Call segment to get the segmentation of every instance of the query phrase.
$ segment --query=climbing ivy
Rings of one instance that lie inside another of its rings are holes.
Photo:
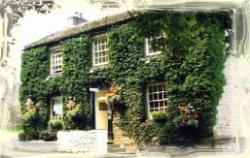
[[[154,141],[164,144],[181,144],[196,140],[203,137],[212,136],[213,132],[213,127],[216,122],[217,105],[222,94],[225,81],[223,71],[226,55],[224,31],[230,28],[230,12],[202,13],[185,13],[166,11],[152,12],[139,13],[135,19],[126,23],[107,28],[106,33],[109,39],[109,64],[100,68],[92,66],[91,42],[92,38],[89,33],[84,33],[76,37],[72,37],[60,42],[59,44],[63,52],[63,75],[55,77],[49,77],[49,56],[50,52],[47,46],[28,49],[23,55],[22,72],[21,77],[22,81],[22,85],[20,89],[20,99],[24,108],[25,97],[31,95],[37,102],[41,102],[43,106],[39,107],[48,119],[48,108],[41,108],[49,106],[49,101],[53,95],[62,95],[65,99],[70,96],[74,97],[81,106],[81,115],[75,120],[65,117],[64,120],[69,129],[87,129],[91,127],[89,111],[90,96],[89,87],[95,87],[105,89],[114,84],[120,87],[120,96],[122,103],[126,108],[120,114],[120,127],[131,137],[138,143],[146,143]],[[146,97],[146,88],[148,84],[160,82],[165,83],[167,95],[168,114],[165,122],[158,123],[148,119]],[[190,105],[196,109],[199,116],[199,120],[197,128],[185,130],[179,127],[175,120],[181,119],[181,112],[179,108],[181,104]],[[162,35],[164,32],[166,36],[161,44],[159,41],[153,41],[153,48],[163,44],[165,46],[159,48],[163,52],[157,56],[151,57],[145,56],[145,38]],[[67,116],[66,108],[64,108],[64,116]]]

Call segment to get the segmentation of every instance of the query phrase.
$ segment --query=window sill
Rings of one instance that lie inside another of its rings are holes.
[[[151,62],[152,59],[154,59],[158,58],[162,56],[162,53],[159,53],[151,55],[147,55],[142,59],[144,60],[146,64]]]
[[[61,77],[63,75],[62,71],[61,73],[55,74],[50,74],[45,80],[47,81],[52,78]]]
[[[107,64],[97,65],[93,66],[89,71],[89,73],[94,73],[94,71],[101,69],[107,68],[109,66],[108,62]]]

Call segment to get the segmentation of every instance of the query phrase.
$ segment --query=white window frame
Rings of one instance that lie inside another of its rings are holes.
[[[164,85],[165,87],[165,83],[161,82],[159,83],[151,84],[147,85],[146,90],[147,105],[147,108],[149,119],[152,119],[152,114],[151,114],[152,112],[150,110],[150,101],[151,103],[150,98],[149,94],[150,96],[149,89],[151,87],[155,86]],[[162,91],[160,92],[163,92],[162,97],[163,95],[163,99],[159,100],[157,100],[158,102],[162,101],[166,102],[168,99],[164,97],[164,91],[166,94],[166,90],[165,89]],[[164,110],[165,109],[166,109],[168,108],[165,102]],[[154,111],[157,112],[162,112],[160,111]],[[160,93],[158,92],[160,91],[156,92],[156,93]]]
[[[164,37],[162,38],[166,38],[166,34],[164,32],[162,35],[155,37],[145,38],[145,52],[146,56],[154,56],[158,55],[162,53],[162,51],[160,50],[153,52],[150,53],[149,49],[150,47],[150,41],[154,40],[153,39],[153,38],[157,38],[158,39]],[[152,46],[151,47],[152,49]]]
[[[92,62],[93,66],[100,66],[107,65],[109,62],[108,47],[108,43],[109,41],[107,35],[106,34],[104,35],[98,35],[94,37],[93,36],[92,47]],[[105,62],[99,63],[95,63],[96,56],[95,58],[94,44],[95,40],[104,39],[102,38],[106,38],[107,42],[107,47],[105,51],[107,51],[107,55],[106,53],[107,57],[107,61]]]
[[[59,96],[51,98],[50,103],[50,119],[63,119],[63,103],[62,96]],[[54,106],[54,100],[57,100],[55,99],[60,99],[62,106],[61,117],[57,117],[53,116]]]
[[[62,49],[60,49],[57,47],[53,48],[50,50],[50,73],[51,75],[55,75],[62,74],[63,70],[63,54],[61,50]],[[61,59],[59,61],[62,61],[61,62],[61,66],[60,64],[61,68],[60,71],[58,70],[53,70],[53,67],[56,65],[52,62],[59,62],[52,56],[56,54],[60,54],[61,55],[60,57]],[[57,72],[55,71],[59,71],[60,72]]]

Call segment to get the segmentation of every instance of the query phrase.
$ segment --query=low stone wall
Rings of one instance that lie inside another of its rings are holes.
[[[71,152],[89,152],[98,153],[102,154],[107,152],[107,139],[108,141],[107,134],[107,130],[99,130],[81,131],[76,130],[74,131],[59,131],[57,134],[57,149],[58,151]]]

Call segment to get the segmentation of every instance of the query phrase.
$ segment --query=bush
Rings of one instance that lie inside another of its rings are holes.
[[[64,129],[64,124],[62,120],[58,120],[54,119],[56,120],[50,120],[48,124],[48,130],[52,132],[56,132]]]
[[[88,115],[82,108],[79,104],[71,110],[68,110],[66,113],[65,117],[64,118],[65,128],[66,130],[79,129],[86,129],[84,130],[88,129],[88,119],[87,115]]]
[[[22,125],[24,132],[25,134],[26,132],[26,140],[31,140],[35,139],[35,140],[39,139],[39,135],[40,131],[41,131],[45,128],[41,122],[40,115],[39,116],[39,111],[37,110],[30,110],[25,113],[24,114],[22,118]]]
[[[19,141],[26,141],[27,139],[27,134],[24,132],[22,132],[18,134]]]
[[[39,135],[39,138],[45,141],[53,141],[57,139],[56,132],[53,132],[49,130],[44,130],[46,131],[41,131]]]
[[[158,128],[159,129],[158,138],[159,144],[163,145],[166,144],[181,144],[179,140],[180,139],[178,133],[178,129],[169,122],[165,124],[165,125]]]
[[[163,123],[167,121],[167,114],[164,112],[153,112],[151,113],[153,118],[154,122],[159,123]]]

